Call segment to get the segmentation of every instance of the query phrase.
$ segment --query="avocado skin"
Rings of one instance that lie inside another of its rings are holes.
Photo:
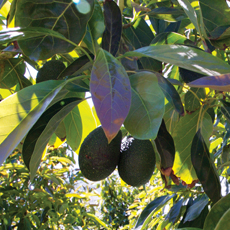
[[[118,166],[118,171],[120,176],[123,181],[132,186],[136,186],[138,187],[148,182],[150,179],[152,175],[155,168],[156,161],[155,154],[152,144],[150,140],[143,140],[135,139],[131,137],[129,137],[121,153],[121,154]]]
[[[63,62],[59,60],[53,60],[46,62],[40,70],[38,71],[36,79],[36,83],[37,83],[49,80],[57,80],[58,77],[62,71],[66,68]]]
[[[92,181],[97,181],[102,180],[109,176],[115,169],[118,164],[120,155],[120,149],[122,136],[122,132],[120,130],[115,138],[108,145],[108,141],[105,135],[104,131],[101,126],[94,130],[86,137],[81,146],[79,153],[79,166],[82,173],[86,178]]]

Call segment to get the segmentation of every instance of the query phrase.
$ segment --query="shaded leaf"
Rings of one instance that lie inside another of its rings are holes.
[[[172,32],[164,32],[159,34],[152,40],[151,45],[157,46],[156,45],[173,44],[182,44],[188,39],[185,36],[178,33]]]
[[[90,91],[91,89],[92,98],[96,111],[101,123],[104,130],[109,143],[116,135],[128,114],[130,108],[131,102],[131,89],[129,79],[127,74],[124,68],[119,61],[114,58],[111,54],[104,50],[99,49],[93,67],[91,74]]]
[[[212,55],[203,51],[188,46],[180,45],[161,45],[159,46],[149,46],[138,49],[134,51],[126,52],[123,56],[137,57],[141,58],[142,57],[150,57],[158,60],[164,62],[173,64],[186,69],[211,76],[213,75],[217,75],[220,73],[230,73],[230,66],[219,58]]]
[[[81,41],[84,35],[86,30],[86,26],[92,14],[94,6],[94,0],[87,0],[81,1],[77,4],[70,0],[62,0],[58,1],[52,0],[48,3],[40,1],[32,2],[28,0],[22,0],[17,2],[17,7],[15,13],[15,26],[24,27],[41,27],[56,31],[63,35],[70,40],[77,44]],[[42,59],[47,59],[57,53],[64,53],[69,52],[75,48],[73,45],[68,43],[64,41],[51,36],[43,36],[39,38],[27,39],[24,41],[19,41],[18,43],[24,54],[35,60]]]
[[[80,145],[88,134],[96,128],[97,126],[91,110],[89,105],[87,101],[83,101],[77,106],[65,117],[64,122],[66,131],[66,135],[67,143],[69,144],[73,151],[77,151],[78,150]]]
[[[56,136],[62,140],[62,142],[65,138],[66,140],[66,131],[64,123],[64,121],[60,122],[60,123],[55,131]]]
[[[88,48],[92,53],[96,54],[98,47],[99,49],[98,39],[102,36],[105,29],[104,17],[100,4],[97,2],[99,1],[94,0],[94,10],[92,16],[89,21],[87,26],[87,30],[83,40],[85,44],[86,44]]]
[[[200,108],[201,106],[201,101],[203,98],[204,100],[206,96],[205,89],[201,88],[190,88],[190,89],[185,95],[184,102],[186,111],[194,111]]]
[[[130,109],[127,117],[124,123],[126,129],[130,132],[132,136],[138,139],[155,139],[157,135],[163,116],[164,112],[164,96],[158,84],[157,78],[152,72],[143,71],[130,76],[130,80],[132,89],[132,100]]]
[[[104,6],[103,4],[104,9],[104,13],[105,23],[106,28],[103,34],[102,41],[102,48],[106,50],[114,56],[115,56],[118,50],[120,42],[122,30],[122,18],[120,9],[117,4],[113,1],[105,1]]]
[[[58,102],[53,105],[46,111],[41,116],[31,129],[27,135],[24,141],[22,152],[23,160],[25,164],[31,172],[31,178],[35,177],[36,172],[41,160],[43,152],[49,140],[56,129],[60,123],[64,118],[82,99],[76,98],[68,98]]]
[[[221,197],[221,189],[220,182],[215,169],[212,161],[210,157],[209,151],[205,143],[204,138],[203,138],[200,130],[198,130],[192,142],[191,155],[192,163],[197,175],[197,176],[201,183],[205,192],[214,203],[218,201]]]
[[[224,214],[225,213],[229,210],[230,194],[228,194],[228,195],[222,198],[217,202],[213,205],[206,219],[205,220],[204,226],[204,230],[214,230],[221,218]]]
[[[179,177],[188,184],[190,184],[197,179],[197,176],[191,161],[191,151],[192,141],[196,133],[197,127],[200,127],[206,143],[209,143],[209,138],[212,133],[213,125],[212,127],[212,122],[211,118],[208,113],[203,114],[203,116],[199,117],[200,111],[196,111],[191,114],[187,114],[180,119],[173,131],[172,136],[173,137],[176,150],[175,160],[174,161],[173,170],[176,176]]]
[[[223,100],[221,100],[221,101],[223,105],[223,107],[221,107],[221,111],[223,114],[229,121],[230,123],[230,103]]]
[[[229,229],[230,227],[230,221],[229,223],[230,215],[230,207],[224,214],[219,221],[215,229],[216,230]]]
[[[191,87],[201,88],[209,88],[214,90],[225,91],[230,92],[230,74],[221,74],[223,75],[212,76],[204,77],[193,81],[187,84]]]
[[[165,218],[167,221],[167,219],[174,224],[178,218],[178,216],[180,213],[181,208],[183,203],[183,199],[179,200],[176,204],[174,204]]]
[[[205,75],[194,72],[193,71],[182,68],[179,68],[179,72],[182,79],[185,83],[188,83],[200,78],[204,77]]]
[[[161,158],[161,169],[163,166],[163,169],[172,168],[174,162],[175,154],[175,148],[173,139],[167,130],[163,119],[157,136],[155,140],[156,146]],[[169,176],[168,174],[167,176]]]
[[[183,116],[184,114],[184,108],[179,95],[178,93],[172,84],[167,80],[169,79],[164,78],[161,74],[155,73],[158,79],[159,86],[160,86],[166,98],[173,106],[178,113]]]
[[[207,205],[209,201],[208,197],[206,196],[199,196],[198,198],[194,200],[193,204],[187,209],[186,217],[184,218],[183,223],[187,222],[188,220],[189,222],[195,220],[199,216],[202,211]]]
[[[142,228],[140,229],[145,229],[150,221],[155,212],[164,206],[169,200],[173,198],[176,194],[172,194],[174,195],[168,196],[169,195],[159,197],[154,200],[148,204],[142,212],[136,224],[135,229],[139,229],[140,226]]]

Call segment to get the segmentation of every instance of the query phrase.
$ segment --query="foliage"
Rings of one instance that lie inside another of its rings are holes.
[[[0,149],[1,177],[0,186],[1,228],[8,229],[16,227],[23,229],[37,228],[42,229],[66,227],[73,228],[79,226],[85,229],[184,229],[188,228],[209,230],[210,228],[218,230],[223,226],[227,227],[230,211],[224,200],[229,198],[229,184],[230,165],[229,148],[230,126],[230,102],[229,1],[221,0],[164,0],[106,1],[90,0],[34,0],[2,0],[0,4],[1,23],[0,38],[0,93],[1,97],[0,110]],[[85,185],[85,179],[71,168],[73,159],[63,155],[68,150],[64,148],[56,149],[63,143],[77,153],[85,137],[101,124],[109,144],[121,128],[124,136],[130,135],[141,140],[151,140],[156,153],[156,168],[149,183],[138,188],[132,188],[120,180],[116,173],[111,177],[101,182],[101,192],[106,192],[101,196],[97,194],[101,204],[92,207],[88,199],[92,197],[98,184]],[[25,74],[29,65],[41,75],[42,67],[51,60],[63,63],[62,68],[44,77],[45,81],[40,82]],[[77,181],[83,181],[80,189],[76,188]],[[92,107],[86,102],[89,96],[92,100]],[[210,218],[214,220],[209,227]]]

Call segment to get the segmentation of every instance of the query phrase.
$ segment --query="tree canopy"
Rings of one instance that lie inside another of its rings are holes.
[[[117,1],[107,0],[0,0],[0,7],[0,100],[0,208],[2,229],[59,229],[63,227],[67,229],[151,229],[218,230],[230,228],[229,184],[230,166],[229,142],[230,132],[230,45],[229,32],[230,24],[229,1],[221,0],[121,0]],[[131,138],[150,141],[155,153],[156,167],[149,182],[139,187],[130,186],[120,179],[117,169],[109,178],[96,183],[88,181],[75,165],[76,157],[85,138],[100,125],[109,145],[121,129],[123,139]],[[29,67],[34,69],[37,74],[29,73]],[[94,196],[96,205],[92,201]]]

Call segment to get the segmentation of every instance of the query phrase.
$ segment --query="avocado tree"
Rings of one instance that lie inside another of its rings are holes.
[[[108,143],[112,141],[121,129],[125,138],[131,137],[135,139],[151,142],[155,154],[156,166],[148,186],[141,187],[141,193],[137,195],[136,190],[122,181],[120,186],[135,192],[136,200],[130,200],[132,204],[127,210],[130,222],[121,222],[117,225],[109,224],[114,222],[105,218],[109,225],[97,219],[98,228],[129,229],[185,229],[190,226],[194,229],[230,229],[229,222],[230,213],[228,177],[230,173],[229,143],[230,131],[230,90],[229,29],[230,25],[229,1],[221,0],[151,0],[130,1],[64,0],[1,0],[0,63],[0,93],[1,97],[0,110],[0,163],[2,164],[17,151],[21,152],[22,159],[29,173],[31,184],[37,177],[38,173],[46,162],[44,157],[47,151],[47,146],[55,146],[57,142],[66,142],[77,154],[86,136],[97,127],[101,125]],[[24,75],[29,65],[38,71],[36,79]],[[29,217],[25,214],[18,218],[26,222]],[[87,99],[92,99],[92,107],[88,104]]]

